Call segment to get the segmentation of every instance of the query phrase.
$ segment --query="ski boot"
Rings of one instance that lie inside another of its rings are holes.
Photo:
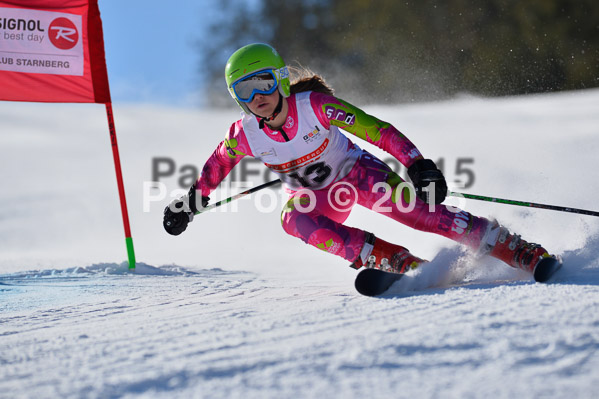
[[[365,243],[360,254],[354,263],[350,265],[353,268],[358,269],[362,267],[379,269],[387,272],[403,274],[409,270],[417,268],[420,264],[427,261],[414,256],[405,248],[398,245],[392,244],[374,236],[372,233],[366,233],[366,238]]]
[[[548,253],[548,251],[539,244],[529,243],[516,234],[511,234],[506,228],[501,226],[497,222],[493,222],[483,241],[482,253],[487,254],[504,262],[512,267],[524,270],[533,274],[535,281],[542,282],[547,281],[562,265],[561,259]]]

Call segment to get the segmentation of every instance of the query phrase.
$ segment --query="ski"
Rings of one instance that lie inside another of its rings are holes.
[[[549,280],[553,276],[555,272],[561,268],[562,263],[559,259],[552,257],[548,257],[542,259],[535,267],[533,274],[534,280],[538,282],[545,282]]]
[[[380,295],[389,289],[394,282],[402,278],[403,274],[388,272],[372,268],[368,268],[359,272],[355,280],[355,289],[361,294],[367,296],[376,296]]]
[[[377,296],[382,294],[388,290],[394,283],[402,278],[404,274],[383,271],[383,270],[372,268],[366,268],[358,273],[355,280],[355,289],[361,294],[367,296]],[[548,257],[542,259],[536,266],[533,273],[534,280],[537,282],[547,282],[562,266],[562,260],[552,257]]]

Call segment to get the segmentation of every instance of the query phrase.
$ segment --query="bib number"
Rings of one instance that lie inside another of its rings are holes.
[[[324,162],[320,162],[310,165],[303,170],[303,177],[297,172],[290,173],[289,176],[295,180],[303,187],[310,187],[316,184],[320,184],[324,182],[330,175],[332,171],[332,168]]]

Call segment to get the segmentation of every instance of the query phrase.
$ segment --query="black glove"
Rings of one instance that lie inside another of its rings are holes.
[[[423,159],[417,161],[408,168],[408,175],[414,184],[416,193],[419,198],[427,203],[431,203],[429,196],[433,194],[430,189],[424,190],[428,186],[433,183],[434,191],[434,196],[435,204],[439,204],[443,202],[447,195],[448,188],[444,177],[441,171],[438,169],[433,161],[429,159]]]
[[[194,183],[187,194],[178,199],[174,200],[164,209],[163,224],[164,229],[171,235],[178,235],[185,231],[189,222],[193,220],[194,216],[198,210],[196,203],[196,186]],[[201,198],[202,202],[202,207],[206,207],[209,201],[209,197],[203,197]]]

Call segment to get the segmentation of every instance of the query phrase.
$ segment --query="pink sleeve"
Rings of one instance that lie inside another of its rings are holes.
[[[420,152],[412,142],[392,125],[382,121],[373,116],[367,114],[359,108],[335,97],[321,93],[312,92],[310,98],[313,109],[323,126],[327,127],[331,125],[337,126],[354,135],[384,150],[392,155],[401,162],[404,166],[408,167],[413,164],[416,160],[423,158]]]
[[[254,156],[252,154],[240,120],[232,124],[225,139],[219,143],[216,149],[205,163],[200,176],[196,183],[196,189],[201,191],[201,196],[207,196],[218,187],[218,186],[245,155]]]

